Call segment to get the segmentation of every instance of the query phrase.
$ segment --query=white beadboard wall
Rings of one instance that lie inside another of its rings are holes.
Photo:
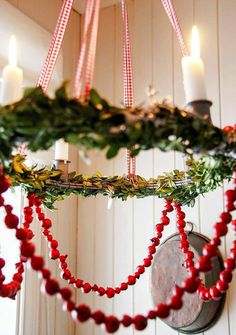
[[[111,210],[107,209],[108,198],[78,199],[78,209],[75,197],[60,205],[60,210],[53,215],[58,224],[55,232],[64,252],[68,253],[72,267],[81,278],[106,286],[112,286],[126,279],[126,275],[132,272],[141,261],[145,253],[148,242],[153,233],[155,224],[159,219],[163,201],[152,197],[140,200],[130,200],[126,202],[114,200]],[[236,2],[232,0],[174,0],[185,39],[189,42],[191,27],[194,22],[199,26],[202,44],[202,55],[206,69],[206,78],[209,98],[214,102],[212,113],[214,124],[222,126],[235,123],[235,112],[232,106],[236,105],[236,64],[233,57],[236,52],[235,34],[236,30]],[[181,71],[181,57],[176,38],[159,0],[128,0],[132,42],[136,104],[147,101],[145,89],[150,83],[158,90],[160,98],[171,94],[176,104],[183,106],[184,98]],[[95,81],[94,86],[110,101],[118,104],[123,101],[122,92],[122,31],[121,6],[118,4],[101,10]],[[106,331],[90,323],[75,325],[70,318],[61,312],[61,303],[51,298],[41,297],[35,275],[28,274],[28,281],[32,286],[25,294],[26,301],[22,323],[21,335],[104,335]],[[105,298],[95,296],[91,293],[87,295],[78,294],[78,303],[86,302],[94,309],[102,309],[109,313],[114,313],[118,316],[128,313],[144,313],[152,307],[149,286],[150,274],[148,270],[137,285],[109,301]],[[198,200],[194,208],[186,209],[189,221],[195,222],[195,229],[212,237],[212,226],[223,207],[223,189],[218,190]],[[180,154],[170,153],[166,154],[153,150],[141,154],[137,160],[137,173],[146,177],[155,176],[174,167],[183,168],[183,159]],[[49,31],[53,30],[61,2],[60,0],[33,1],[29,0],[8,0],[14,5]],[[106,161],[103,155],[91,154],[92,166],[87,166],[81,159],[77,168],[76,150],[70,152],[73,160],[73,168],[88,175],[100,170],[104,175],[121,174],[126,173],[125,156],[124,150],[114,161]],[[79,47],[80,17],[77,13],[73,12],[64,44],[64,78],[72,78]],[[211,335],[234,335],[236,327],[236,282],[234,278],[228,297],[226,306],[219,322],[204,334]],[[176,333],[160,321],[150,322],[143,335],[171,335]],[[231,232],[225,240],[222,249],[224,255],[230,248],[233,237]],[[131,328],[127,329],[121,328],[117,334],[124,335],[139,334]],[[174,224],[166,230],[166,237],[175,231]],[[37,244],[43,252],[47,253],[44,241]]]
[[[78,273],[87,280],[106,286],[110,286],[120,283],[141,261],[145,253],[149,238],[153,233],[154,226],[160,216],[163,201],[152,197],[140,200],[130,200],[126,202],[114,200],[111,210],[107,209],[108,198],[97,197],[96,199],[79,199],[78,222]],[[190,40],[191,27],[194,23],[198,25],[200,32],[203,58],[206,70],[206,79],[209,98],[213,101],[212,116],[214,123],[219,126],[235,123],[235,112],[233,107],[236,103],[236,64],[234,58],[236,51],[235,35],[236,31],[236,2],[232,0],[175,0],[174,2],[186,41]],[[182,107],[184,102],[181,67],[181,54],[173,31],[159,0],[128,0],[132,45],[136,104],[148,102],[145,90],[150,83],[158,90],[160,98],[172,94],[175,103]],[[122,93],[122,32],[121,5],[118,4],[101,10],[100,24],[96,65],[95,86],[101,94],[114,103],[118,104],[123,100]],[[149,286],[150,273],[148,270],[136,286],[108,301],[103,297],[79,294],[79,300],[89,303],[92,309],[103,309],[108,313],[114,313],[118,316],[128,313],[145,313],[152,305]],[[198,199],[194,208],[185,208],[189,221],[194,222],[196,230],[210,237],[213,233],[212,227],[223,207],[223,189],[219,189],[203,198]],[[176,153],[162,153],[156,150],[141,153],[137,160],[137,173],[146,177],[156,176],[164,171],[171,171],[174,167],[183,169],[183,157]],[[236,283],[235,278],[229,292],[226,306],[219,322],[204,334],[211,335],[234,335],[236,327]],[[88,167],[80,160],[79,169],[82,173],[90,174],[100,170],[104,175],[121,174],[126,173],[125,152],[122,152],[116,160],[106,161],[103,155],[91,154],[92,165]],[[150,322],[143,335],[171,335],[177,333],[160,321]],[[77,335],[103,335],[106,331],[91,324],[79,325]],[[223,255],[230,249],[233,233],[230,232],[221,247]],[[117,334],[131,335],[140,333],[131,329],[121,328]],[[167,230],[166,237],[175,231],[174,223]]]

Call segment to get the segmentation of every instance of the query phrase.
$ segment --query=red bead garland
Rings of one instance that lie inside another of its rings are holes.
[[[179,309],[182,305],[182,296],[184,292],[195,292],[198,290],[204,300],[211,299],[218,299],[222,292],[226,291],[232,278],[232,272],[235,268],[236,254],[236,239],[233,243],[233,247],[230,251],[230,256],[224,261],[225,269],[220,273],[220,277],[216,284],[209,289],[204,287],[199,277],[200,273],[210,269],[210,260],[215,255],[217,246],[219,245],[222,234],[226,231],[225,226],[229,224],[229,218],[232,223],[233,228],[235,231],[235,221],[229,215],[235,209],[236,189],[226,194],[227,199],[226,208],[226,212],[221,214],[219,224],[215,229],[215,236],[204,248],[204,254],[199,259],[196,266],[192,265],[193,255],[189,250],[189,244],[187,240],[187,236],[184,230],[184,216],[179,205],[174,203],[179,221],[177,225],[181,236],[181,242],[180,246],[186,254],[186,266],[189,271],[189,277],[185,279],[181,286],[176,286],[168,303],[160,303],[155,309],[148,312],[147,316],[141,315],[137,315],[133,317],[126,315],[119,319],[112,315],[107,317],[102,311],[92,312],[87,305],[77,305],[71,299],[72,293],[70,289],[66,288],[61,288],[57,280],[51,277],[50,271],[44,267],[43,259],[39,256],[35,255],[35,247],[30,241],[33,235],[29,228],[32,221],[31,215],[29,209],[26,209],[24,226],[23,230],[18,229],[18,224],[13,228],[10,226],[15,225],[16,219],[12,219],[9,229],[16,229],[16,236],[21,242],[21,262],[17,264],[20,268],[23,261],[30,260],[33,269],[41,273],[44,281],[46,293],[50,295],[60,294],[65,303],[65,309],[70,312],[76,315],[76,319],[82,322],[93,319],[96,324],[104,324],[108,333],[113,333],[117,331],[121,324],[127,327],[133,324],[136,330],[142,330],[146,328],[148,319],[161,318],[167,318],[171,309]],[[5,264],[4,260],[0,258],[0,288],[1,296],[6,297],[13,297],[19,289],[22,278],[22,268],[16,275],[17,281],[14,279],[10,284],[3,284],[4,280],[2,273],[2,269]],[[42,200],[29,193],[29,207],[36,203],[40,206]],[[7,215],[11,214],[11,206],[4,205]],[[53,239],[49,231],[44,234],[49,237],[51,243]],[[153,247],[151,249],[148,259],[152,261]],[[132,277],[128,279],[133,283],[136,276]],[[62,262],[65,262],[65,256],[60,256]],[[139,268],[142,273],[145,266],[143,265]],[[122,287],[124,288],[129,284],[123,283]],[[94,291],[99,290],[94,284]],[[156,236],[154,242],[156,241]]]
[[[41,223],[42,229],[44,227],[43,234],[48,242],[48,246],[50,250],[49,255],[52,260],[58,260],[61,270],[61,278],[68,281],[69,284],[73,284],[75,288],[81,288],[83,293],[87,294],[91,292],[96,292],[100,296],[105,296],[108,298],[112,298],[116,295],[123,291],[125,291],[131,286],[135,285],[137,280],[144,274],[146,268],[151,266],[153,258],[153,256],[156,252],[156,248],[160,243],[160,239],[165,226],[169,224],[170,220],[168,216],[167,216],[169,212],[173,211],[173,207],[170,200],[165,199],[165,210],[162,211],[162,216],[159,223],[156,225],[156,229],[157,235],[151,238],[151,245],[147,248],[148,252],[148,256],[144,259],[142,264],[137,266],[136,271],[133,275],[127,276],[127,281],[122,283],[116,287],[113,288],[109,287],[106,288],[96,284],[91,284],[83,281],[82,279],[78,278],[77,279],[72,276],[71,272],[68,268],[68,264],[66,261],[68,255],[61,255],[58,249],[58,241],[54,239],[49,229],[52,227],[52,223],[50,219],[45,218],[45,214],[42,212],[41,205],[41,201],[38,200],[38,197],[31,196],[31,201],[36,207],[35,211],[37,214],[38,219]]]

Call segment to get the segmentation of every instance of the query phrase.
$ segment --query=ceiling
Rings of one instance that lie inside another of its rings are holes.
[[[76,10],[81,13],[84,11],[85,0],[75,0],[74,2],[74,6],[75,10]],[[101,0],[101,6],[102,8],[110,6],[116,4],[114,3],[118,3],[122,1],[120,0]]]

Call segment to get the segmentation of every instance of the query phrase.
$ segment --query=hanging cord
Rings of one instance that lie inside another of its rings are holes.
[[[88,53],[88,57],[86,73],[85,80],[85,97],[88,98],[93,81],[94,75],[95,60],[97,41],[99,18],[100,0],[96,0],[94,10],[92,24],[91,36],[90,41]]]
[[[41,86],[44,91],[46,91],[48,87],[55,66],[63,40],[65,32],[71,12],[73,3],[73,0],[64,0],[62,8],[59,17],[53,36],[48,52],[46,59],[39,77],[39,79],[37,83],[37,86]]]
[[[82,38],[82,44],[78,62],[76,72],[74,84],[74,97],[78,99],[80,98],[81,94],[83,78],[84,70],[84,66],[86,51],[88,43],[87,44],[88,39],[89,27],[91,23],[93,10],[94,10],[95,0],[87,0],[85,14],[83,31]]]
[[[131,47],[129,29],[129,25],[127,8],[125,0],[122,0],[122,6],[123,28],[123,67],[124,73],[123,77],[124,85],[124,103],[126,107],[131,108],[133,107],[134,103],[133,80],[132,68]],[[136,172],[136,161],[135,157],[131,157],[130,150],[127,150],[127,168],[128,176],[135,176]]]
[[[176,33],[177,37],[181,50],[183,56],[187,56],[189,53],[187,48],[185,44],[181,29],[179,23],[176,12],[171,0],[161,0],[164,8],[173,27]]]

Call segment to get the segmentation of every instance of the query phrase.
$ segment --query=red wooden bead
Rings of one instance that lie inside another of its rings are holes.
[[[31,266],[34,270],[38,271],[42,269],[44,265],[44,261],[42,257],[38,256],[33,256],[31,259]]]
[[[156,231],[158,232],[162,232],[164,229],[163,224],[156,224]]]
[[[185,268],[188,268],[193,266],[194,264],[193,260],[192,259],[188,259],[184,261],[184,264]]]
[[[107,297],[109,298],[113,298],[115,296],[115,292],[113,288],[107,288],[106,293]]]
[[[30,240],[34,237],[34,234],[32,230],[31,229],[27,229],[27,239]]]
[[[217,300],[220,299],[221,295],[220,291],[219,291],[215,285],[213,286],[209,289],[209,292],[213,300]]]
[[[184,219],[186,215],[185,214],[183,211],[179,211],[177,214],[178,219]]]
[[[105,288],[101,287],[99,287],[98,292],[99,296],[101,296],[105,295],[106,291]]]
[[[148,319],[150,319],[151,320],[156,318],[157,316],[157,312],[153,310],[152,310],[148,312]]]
[[[143,274],[145,271],[145,267],[141,265],[137,267],[137,272],[138,270],[139,274]]]
[[[0,207],[4,205],[4,199],[1,195],[0,198]]]
[[[227,234],[228,230],[228,228],[226,224],[222,222],[219,222],[215,224],[214,227],[216,233],[216,237],[226,236],[225,235]]]
[[[50,247],[53,249],[56,249],[58,246],[58,241],[54,240],[53,239],[50,243]]]
[[[41,221],[45,219],[45,214],[43,213],[38,213],[38,220],[39,220]]]
[[[71,301],[66,302],[63,306],[63,309],[69,312],[72,312],[75,308],[75,303]]]
[[[136,315],[133,320],[134,325],[136,330],[140,330],[140,331],[145,329],[147,326],[147,319],[142,315]]]
[[[152,242],[154,246],[158,246],[160,243],[159,239],[157,237],[153,237],[151,240],[151,242]]]
[[[230,255],[236,262],[236,249],[231,249],[230,251]]]
[[[10,186],[11,184],[10,178],[7,176],[1,175],[0,178],[0,193],[4,193]]]
[[[200,257],[198,261],[197,268],[202,272],[206,272],[210,271],[212,267],[211,264],[210,260],[205,256],[201,256],[203,257]]]
[[[121,322],[122,323],[124,327],[128,327],[133,323],[133,319],[128,315],[124,315]]]
[[[37,207],[35,210],[35,212],[38,214],[42,212],[40,211],[42,211],[40,207]]]
[[[137,270],[134,275],[136,279],[139,279],[140,278],[140,274]]]
[[[69,278],[69,282],[70,284],[74,284],[76,280],[74,277],[70,277],[72,278]]]
[[[189,293],[193,293],[197,291],[199,285],[199,281],[198,278],[188,277],[190,278],[185,279],[184,283],[184,287],[185,291]]]
[[[58,249],[52,249],[50,252],[49,256],[51,259],[55,259],[54,260],[59,258],[60,254],[60,253]]]
[[[167,217],[165,216],[160,219],[162,220],[160,220],[163,225],[168,225],[170,221],[171,220]]]
[[[105,322],[105,314],[101,311],[97,311],[93,313],[92,316],[93,319],[97,325],[99,325]]]
[[[53,240],[53,236],[50,234],[48,234],[47,237],[47,239],[49,242]]]
[[[172,212],[173,210],[173,206],[171,205],[166,205],[165,207],[168,212]]]
[[[180,219],[179,220],[178,219],[176,223],[177,227],[184,228],[185,228],[186,224],[186,222],[184,220]]]
[[[90,292],[92,288],[90,284],[88,283],[84,283],[83,285],[83,289],[82,287],[84,293],[89,293]]]
[[[77,288],[81,288],[83,285],[83,280],[79,279],[78,278],[75,282],[75,287]]]
[[[40,206],[42,205],[42,199],[39,197],[35,197],[34,202],[35,206],[39,207]]]
[[[188,270],[191,277],[197,277],[199,274],[199,270],[194,267],[189,267],[189,269]]]
[[[220,216],[220,217],[224,223],[230,223],[232,219],[232,218],[231,214],[226,212],[222,212]]]
[[[66,269],[60,274],[62,275],[62,279],[69,280],[71,277],[71,272],[67,269]]]
[[[19,282],[20,284],[23,280],[23,276],[21,274],[17,273],[13,275],[13,280]]]
[[[7,204],[6,206],[5,204],[5,209],[7,214],[11,214],[13,210],[13,207],[11,205]]]
[[[0,269],[2,269],[5,265],[5,260],[2,258],[0,258]]]
[[[234,270],[235,268],[235,260],[234,260],[231,258],[227,258],[226,260],[225,258],[224,265],[225,269],[229,270],[230,271]]]
[[[232,272],[228,270],[225,270],[221,272],[220,275],[220,280],[224,282],[229,283],[232,281]]]
[[[12,214],[7,214],[5,218],[5,222],[6,226],[10,229],[14,229],[17,228],[19,221],[18,217],[16,215]]]
[[[221,280],[218,280],[216,284],[217,289],[221,292],[224,292],[228,290],[229,286],[227,283]]]
[[[27,230],[23,228],[17,228],[16,231],[16,238],[19,240],[25,240],[27,237]]]
[[[77,318],[80,322],[84,322],[88,320],[90,318],[91,314],[90,308],[86,305],[79,305],[76,309],[77,314]]]
[[[52,224],[51,220],[49,219],[44,219],[42,222],[42,227],[46,229],[47,229],[51,228]]]
[[[192,251],[188,251],[186,255],[187,259],[193,259],[194,257],[194,253]]]
[[[214,237],[210,242],[211,245],[217,246],[221,245],[221,241],[219,237]]]
[[[184,290],[180,287],[177,285],[176,285],[173,290],[173,295],[177,296],[182,297],[183,293],[184,295]]]
[[[63,299],[64,300],[68,301],[68,299],[69,301],[72,295],[72,291],[68,288],[62,288],[61,290],[60,288],[60,293]]]
[[[122,291],[127,290],[128,286],[128,284],[124,282],[122,283],[121,283],[120,287]]]
[[[176,295],[174,297],[173,295],[170,299],[170,304],[169,304],[171,309],[178,310],[182,307],[183,303],[182,298],[180,296]]]
[[[49,269],[44,269],[40,272],[42,273],[42,277],[45,279],[51,278],[50,277],[51,273]]]
[[[33,244],[29,242],[24,241],[24,243],[23,241],[20,248],[21,252],[21,255],[27,257],[27,258],[32,256],[34,254],[35,248],[34,244]]]
[[[47,279],[45,286],[45,291],[46,289],[47,294],[52,295],[56,294],[59,290],[59,285],[57,281],[53,279]]]
[[[154,254],[156,251],[156,247],[153,245],[149,246],[148,249],[150,254]]]
[[[97,292],[99,288],[98,285],[97,286],[96,284],[92,286],[92,290],[93,292]]]
[[[12,287],[8,284],[4,285],[3,285],[0,290],[0,296],[3,297],[10,297],[12,294]]]
[[[208,258],[212,257],[217,255],[217,247],[215,245],[211,245],[209,242],[208,244],[204,246],[203,251],[203,255],[207,257]]]
[[[157,316],[157,317],[161,318],[164,319],[162,318],[167,318],[169,315],[170,309],[168,305],[162,303],[158,305],[157,308],[157,312],[156,310]]]
[[[115,293],[118,294],[120,294],[121,290],[119,287],[116,287],[115,289]]]
[[[151,265],[151,260],[147,258],[145,258],[143,262],[144,266],[146,267],[150,267]]]
[[[189,246],[189,243],[186,239],[185,241],[181,241],[179,244],[179,246],[181,249],[186,248],[190,247]]]
[[[223,129],[224,132],[227,133],[231,133],[233,131],[233,127],[231,126],[225,126]]]
[[[127,282],[128,280],[128,285],[134,285],[136,283],[136,279],[135,276],[130,275],[129,277],[128,275],[128,279]]]
[[[236,194],[235,190],[227,190],[225,193],[225,195],[228,200],[228,201],[232,202],[236,201]]]
[[[119,320],[115,317],[113,316],[109,316],[105,318],[105,324],[106,330],[108,333],[112,333],[116,332],[119,328],[120,324]]]
[[[28,200],[33,201],[35,198],[35,194],[30,192],[29,194],[28,192],[27,198]]]
[[[30,206],[26,206],[26,208],[25,206],[23,210],[25,214],[32,215],[33,211],[31,207]]]

